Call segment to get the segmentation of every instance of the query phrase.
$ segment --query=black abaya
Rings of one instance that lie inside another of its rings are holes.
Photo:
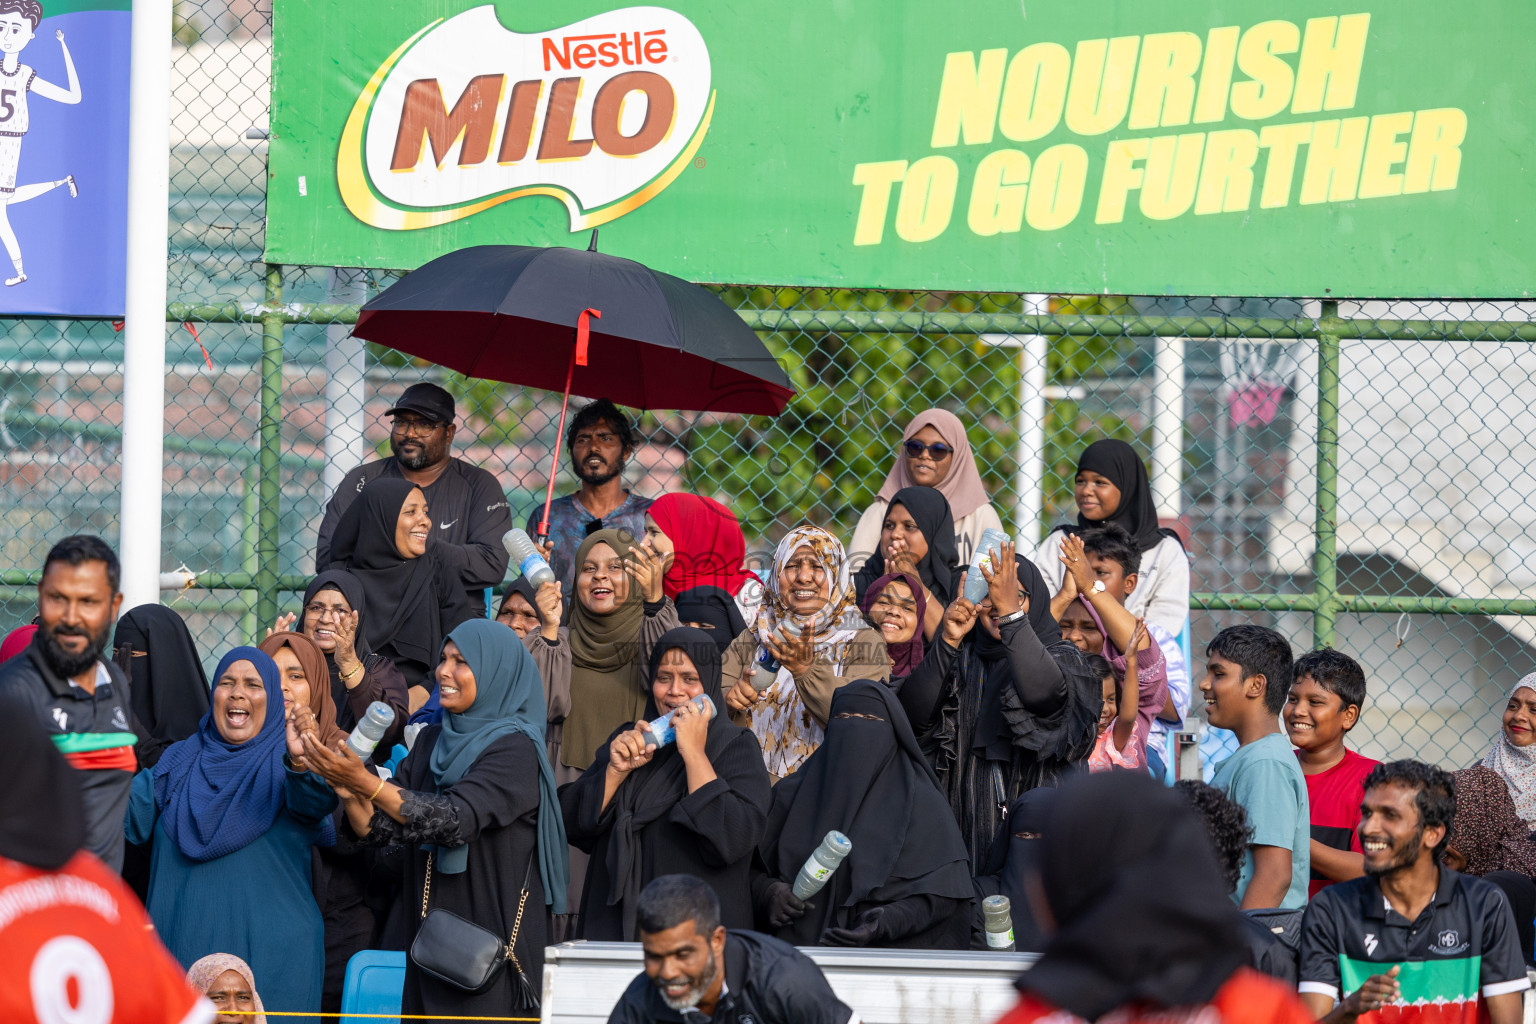
[[[113,639],[114,659],[128,676],[131,711],[143,731],[135,750],[142,768],[153,767],[167,747],[196,733],[204,713],[210,706],[210,690],[202,664],[185,621],[172,609],[158,605],[142,605],[129,610],[117,623]]]
[[[515,732],[492,741],[459,780],[443,792],[457,811],[459,837],[468,843],[466,870],[452,875],[433,866],[429,908],[443,908],[506,938],[511,935],[525,876],[529,891],[515,950],[537,993],[541,991],[548,918],[537,859],[537,823],[540,803],[538,749],[527,736]],[[402,1009],[407,1014],[506,1016],[518,1004],[515,974],[508,964],[485,991],[473,995],[424,974],[407,961]],[[430,845],[439,838],[431,826],[442,824],[437,818],[416,829],[375,814],[369,844],[408,843],[405,860],[406,949],[414,939],[422,917],[422,899]],[[438,788],[429,764],[442,727],[432,724],[418,736],[395,781],[409,791],[433,795]]]
[[[803,863],[831,829],[844,833],[853,849],[797,919],[776,930],[777,937],[798,945],[853,944],[901,948],[968,948],[973,890],[964,842],[894,693],[883,683],[857,679],[838,689],[833,697],[824,741],[802,767],[775,787],[765,836],[760,848],[763,873],[754,879],[754,892],[762,918],[773,883],[793,883]],[[862,925],[866,934],[853,938]]]

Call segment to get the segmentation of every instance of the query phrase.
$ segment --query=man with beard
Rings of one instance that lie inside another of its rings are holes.
[[[512,526],[509,503],[495,475],[449,455],[456,428],[454,404],[448,392],[435,384],[424,382],[411,385],[386,415],[393,417],[390,440],[392,456],[359,466],[347,474],[331,498],[318,531],[315,569],[320,573],[331,566],[331,538],[342,515],[368,483],[380,477],[402,478],[421,488],[435,526],[429,540],[438,552],[458,568],[474,607],[487,609],[487,589],[500,587],[510,561],[500,539]]]
[[[123,821],[136,763],[127,679],[119,667],[103,658],[121,605],[119,560],[111,548],[97,536],[76,535],[58,542],[48,553],[38,587],[38,628],[24,653],[0,665],[0,694],[9,694],[32,708],[38,721],[80,776],[86,821],[86,848],[116,871],[121,870],[124,851]]]
[[[719,901],[711,888],[695,876],[676,874],[657,877],[641,891],[636,907],[646,971],[630,984],[610,1015],[609,1024],[647,1024],[682,1021],[721,1024],[858,1024],[859,1017],[835,996],[818,966],[788,943],[751,931],[725,929],[720,923]]]
[[[575,552],[589,535],[603,529],[621,529],[637,540],[645,536],[645,518],[652,501],[624,489],[622,474],[638,443],[630,420],[607,398],[591,402],[577,412],[568,427],[566,439],[570,461],[581,483],[577,492],[557,498],[550,504],[548,541],[543,550],[568,602],[573,592]],[[526,529],[535,538],[544,510],[541,502],[531,513]]]
[[[1530,988],[1511,910],[1503,893],[1494,884],[1455,872],[1440,864],[1456,805],[1452,775],[1436,767],[1406,760],[1377,765],[1365,779],[1358,834],[1363,850],[1365,876],[1321,889],[1308,906],[1302,925],[1299,992],[1311,1013],[1330,1024],[1360,1021],[1487,1021],[1491,1024],[1515,1024],[1522,1019],[1524,991]]]

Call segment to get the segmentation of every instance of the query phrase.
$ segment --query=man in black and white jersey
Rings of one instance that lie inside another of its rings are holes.
[[[1522,1019],[1524,991],[1530,988],[1510,906],[1499,887],[1478,878],[1459,874],[1439,864],[1456,806],[1452,777],[1441,769],[1412,760],[1378,765],[1365,780],[1358,834],[1364,851],[1365,877],[1326,887],[1311,900],[1302,925],[1299,992],[1310,1010],[1321,1020],[1336,1024],[1361,1020],[1371,1024],[1387,1019],[1384,1008],[1392,1005],[1391,1020],[1405,1022],[1488,1021],[1492,1024],[1518,1024]]]

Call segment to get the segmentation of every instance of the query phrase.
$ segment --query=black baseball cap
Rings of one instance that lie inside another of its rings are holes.
[[[386,411],[385,415],[395,415],[402,412],[411,412],[437,423],[453,423],[455,416],[454,402],[450,394],[440,386],[427,382],[420,382],[407,388],[395,406]]]

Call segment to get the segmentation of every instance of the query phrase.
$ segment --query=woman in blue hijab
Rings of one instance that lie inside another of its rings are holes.
[[[214,675],[210,706],[194,735],[167,748],[157,764],[134,778],[125,825],[129,842],[143,844],[154,838],[147,906],[161,939],[186,968],[212,951],[240,956],[264,979],[263,996],[274,1009],[302,1011],[319,1009],[324,966],[323,923],[311,891],[311,845],[335,838],[328,818],[337,798],[324,779],[305,769],[300,741],[287,721],[279,670],[270,657],[254,647],[236,647],[222,658]]]
[[[454,628],[445,640],[435,677],[444,714],[441,723],[423,728],[392,782],[382,781],[340,744],[337,752],[327,751],[312,733],[302,739],[308,760],[338,788],[350,827],[366,845],[406,845],[407,949],[427,909],[443,908],[508,940],[517,926],[514,953],[522,974],[509,962],[486,989],[472,994],[421,972],[407,960],[402,1009],[406,1014],[503,1015],[511,1008],[534,1009],[540,991],[548,914],[564,912],[567,881],[567,846],[553,774],[545,753],[545,698],[539,672],[516,634],[498,622],[474,618]],[[518,923],[525,888],[526,905]]]

